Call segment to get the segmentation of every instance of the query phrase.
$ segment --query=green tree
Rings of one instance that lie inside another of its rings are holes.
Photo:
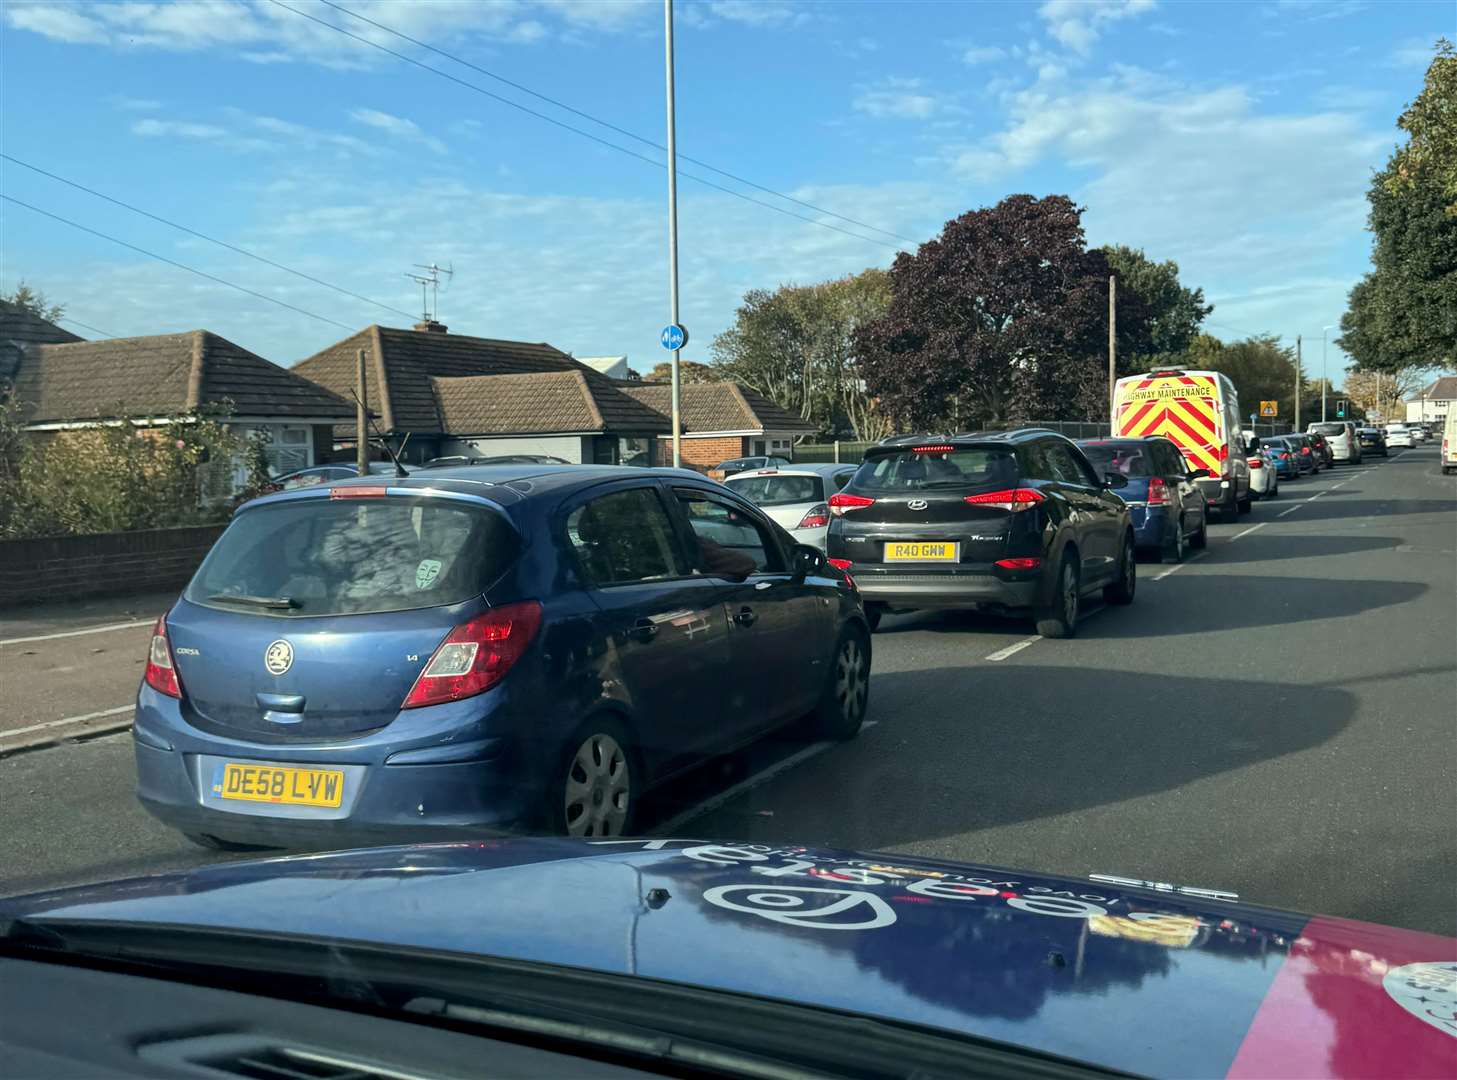
[[[680,383],[699,383],[717,381],[722,377],[718,369],[711,365],[687,360],[680,360]],[[645,381],[666,383],[671,381],[671,361],[664,361],[654,366],[648,374]]]
[[[1457,63],[1451,45],[1443,40],[1427,74],[1426,88],[1398,122],[1411,136],[1406,146],[1397,149],[1385,169],[1375,175],[1368,191],[1368,225],[1373,235],[1372,271],[1351,289],[1337,344],[1365,370],[1388,372],[1451,367],[1457,360],[1457,214],[1453,210],[1457,196]]]
[[[898,254],[890,272],[891,300],[887,314],[862,328],[858,341],[868,389],[902,425],[925,428],[972,423],[1107,415],[1107,284],[1111,268],[1106,254],[1086,247],[1080,208],[1065,196],[1014,195],[989,208],[970,211],[946,223],[939,236],[921,245],[916,254]],[[1138,292],[1129,290],[1117,313],[1118,348],[1125,372],[1150,351],[1149,318]]]
[[[1213,305],[1205,304],[1202,288],[1187,288],[1180,283],[1178,264],[1172,260],[1153,262],[1140,250],[1121,245],[1108,245],[1101,249],[1119,278],[1119,290],[1130,290],[1139,296],[1148,312],[1150,357],[1141,367],[1154,366],[1159,356],[1170,357],[1185,352],[1198,334],[1201,322],[1213,309]]]
[[[1257,413],[1261,401],[1277,401],[1278,421],[1296,425],[1295,404],[1296,357],[1294,347],[1282,344],[1276,335],[1261,335],[1226,344],[1209,335],[1199,335],[1187,351],[1185,366],[1191,369],[1213,370],[1225,373],[1234,385],[1239,399],[1242,422],[1252,413]],[[1306,381],[1302,376],[1300,424],[1319,416],[1319,384]],[[1316,402],[1315,411],[1311,411],[1311,401]]]
[[[858,438],[877,438],[887,426],[867,394],[856,344],[857,330],[885,312],[890,298],[887,272],[872,268],[855,275],[811,286],[784,285],[773,291],[758,289],[747,292],[731,326],[713,340],[712,351],[719,376],[735,379],[818,426],[823,435],[851,432]]]
[[[1457,217],[1457,51],[1444,36],[1434,46],[1435,55],[1427,71],[1423,89],[1398,119],[1397,126],[1408,134],[1408,142],[1395,151],[1383,186],[1393,195],[1408,195],[1425,183],[1433,183],[1446,199],[1445,213]]]
[[[43,293],[34,289],[25,281],[21,279],[12,293],[0,295],[0,299],[16,305],[47,321],[56,322],[64,315],[65,305],[50,302]]]

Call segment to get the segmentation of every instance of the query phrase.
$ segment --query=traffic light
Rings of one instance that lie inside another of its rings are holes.
[[[1346,416],[1348,405],[1348,399],[1340,399],[1337,403],[1337,418],[1343,418]]]

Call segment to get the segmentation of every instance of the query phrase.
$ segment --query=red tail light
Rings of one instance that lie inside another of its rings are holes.
[[[851,560],[832,558],[828,558],[828,563],[835,568],[848,573],[849,569],[853,565]]]
[[[840,492],[831,495],[828,501],[829,509],[834,516],[842,516],[848,512],[873,505],[876,500],[867,497]]]
[[[801,519],[796,528],[801,529],[826,527],[829,522],[829,507],[823,503],[811,508]]]
[[[1309,455],[1311,453],[1311,449],[1308,447],[1301,447],[1301,453],[1305,455]]]
[[[330,499],[366,498],[385,497],[387,493],[387,488],[383,486],[343,486],[330,488]]]
[[[145,683],[158,692],[171,697],[180,699],[181,693],[179,680],[174,664],[166,631],[165,616],[159,616],[154,626],[144,676]]]
[[[995,566],[1003,568],[1017,570],[1035,569],[1040,567],[1042,560],[1038,557],[1019,557],[996,560]]]
[[[1147,505],[1168,505],[1171,500],[1166,482],[1161,477],[1153,476],[1149,482],[1147,501]]]
[[[1045,501],[1046,497],[1040,490],[1029,488],[1016,488],[965,496],[964,501],[970,505],[985,506],[1012,511],[1025,510]]]
[[[541,606],[536,600],[497,607],[451,631],[437,648],[402,704],[402,709],[433,705],[461,699],[483,693],[500,681],[523,654],[534,638],[541,620]]]
[[[1252,469],[1259,469],[1264,467],[1262,461],[1258,458],[1250,458],[1247,460],[1248,466]]]

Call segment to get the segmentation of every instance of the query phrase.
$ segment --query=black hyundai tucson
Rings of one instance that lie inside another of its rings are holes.
[[[1019,429],[1014,431],[892,437],[870,449],[850,482],[828,500],[832,513],[827,542],[828,561],[851,575],[863,596],[872,628],[884,613],[930,608],[966,608],[1033,617],[1038,633],[1048,638],[1073,635],[1081,597],[1099,588],[1110,604],[1132,603],[1136,582],[1134,537],[1128,507],[1113,490],[1128,483],[1120,473],[1101,477],[1071,440],[1047,429]]]

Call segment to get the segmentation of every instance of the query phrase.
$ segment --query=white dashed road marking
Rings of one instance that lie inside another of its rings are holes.
[[[1296,504],[1281,512],[1277,517],[1283,517],[1301,508],[1300,504]]]
[[[1252,526],[1230,538],[1231,543],[1265,526],[1269,522],[1262,522]]]
[[[136,708],[132,705],[119,707],[41,723],[24,727],[0,731],[0,737],[6,738],[107,717],[131,712]]]
[[[998,662],[1008,658],[1042,639],[1040,635],[1034,635],[1005,648],[988,655],[984,659],[991,662]]]
[[[24,643],[51,640],[151,625],[155,623],[155,619],[105,625],[41,635],[30,636],[7,639],[0,639],[0,646],[12,645]]]
[[[1183,562],[1175,564],[1152,578],[1153,581],[1161,581],[1196,560],[1203,557],[1203,551],[1201,553],[1191,556]]]

